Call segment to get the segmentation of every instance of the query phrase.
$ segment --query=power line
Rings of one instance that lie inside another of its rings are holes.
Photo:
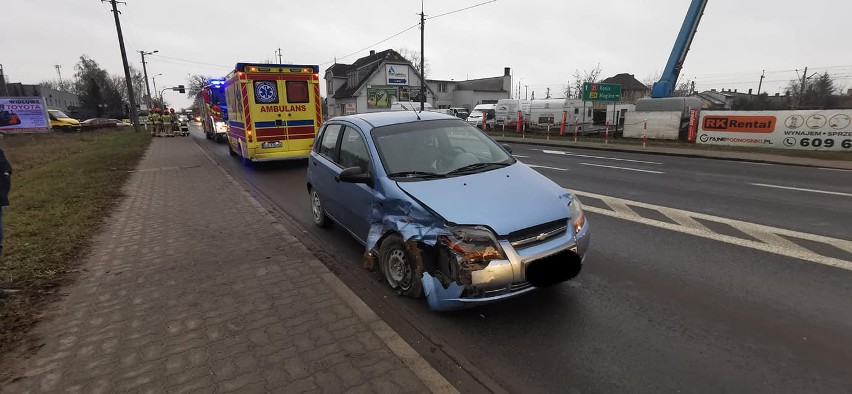
[[[419,27],[419,22],[397,33],[378,42],[353,52],[342,57],[337,58],[320,64],[322,66],[335,62],[337,60],[341,60],[362,52],[378,45],[398,36],[414,28]]]
[[[348,54],[320,64],[322,66],[336,62],[337,60],[341,60],[363,52],[368,49],[375,47],[378,45],[390,40],[415,28],[420,26],[420,23],[417,23],[380,41]],[[498,0],[492,0],[466,7],[426,18],[426,20],[433,19],[473,8],[490,3],[496,2]]]
[[[488,1],[477,4],[459,9],[441,14],[440,14],[426,18],[424,19],[428,20],[433,19],[452,14],[463,11],[469,9],[481,6],[487,4],[492,3],[498,1],[496,0],[492,0]]]
[[[226,68],[230,69],[233,66],[227,65],[215,64],[195,61],[186,59],[179,58],[156,54],[157,55],[152,55],[152,57],[169,59],[182,62],[202,65]]]

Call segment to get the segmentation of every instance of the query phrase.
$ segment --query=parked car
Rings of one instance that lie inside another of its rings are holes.
[[[392,288],[407,296],[426,297],[432,310],[450,310],[506,299],[571,279],[579,273],[589,246],[589,226],[580,203],[574,195],[514,158],[508,147],[499,145],[484,133],[458,118],[438,113],[401,111],[358,114],[333,118],[323,125],[309,157],[307,184],[315,225],[326,227],[332,220],[365,245],[365,265],[375,266]]]
[[[80,132],[82,128],[80,121],[72,118],[61,111],[52,109],[48,109],[48,115],[50,122],[51,129],[58,131],[67,131]]]
[[[125,126],[129,126],[132,124],[126,123],[116,119],[102,118],[92,118],[81,122],[81,125],[84,130],[90,130],[102,128],[115,127]]]
[[[470,124],[479,127],[481,127],[484,118],[486,122],[486,126],[489,128],[493,128],[495,126],[496,118],[495,104],[482,104],[475,106],[466,120]]]
[[[469,112],[466,108],[462,108],[458,107],[460,108],[450,108],[450,110],[454,116],[464,120],[465,119],[469,116]]]

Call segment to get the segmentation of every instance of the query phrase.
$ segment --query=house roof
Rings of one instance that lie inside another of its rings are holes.
[[[419,75],[410,62],[392,48],[357,59],[353,64],[345,64],[337,63],[328,69],[334,77],[348,78],[349,73],[358,71],[359,78],[355,85],[350,85],[349,80],[335,91],[332,98],[345,98],[352,97],[361,87],[376,71],[379,66],[384,62],[395,62],[408,64],[412,69],[415,74]]]
[[[605,79],[601,81],[601,83],[618,84],[622,86],[622,90],[637,90],[646,91],[650,89],[644,84],[636,79],[633,74],[626,73],[622,73]]]
[[[504,77],[502,76],[496,77],[484,78],[472,80],[458,81],[456,86],[456,90],[485,91],[504,91]]]

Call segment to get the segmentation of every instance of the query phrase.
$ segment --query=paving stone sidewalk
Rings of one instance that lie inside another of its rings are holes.
[[[50,308],[44,321],[34,331],[44,344],[32,358],[15,361],[18,378],[0,390],[11,393],[42,392],[286,392],[455,392],[451,386],[315,258],[197,146],[191,137],[156,139],[124,189],[127,196],[111,215],[103,232],[97,236],[76,283],[63,289],[64,297]]]

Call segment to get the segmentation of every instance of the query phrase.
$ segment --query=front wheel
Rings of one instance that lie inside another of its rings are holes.
[[[386,237],[382,243],[379,250],[379,260],[382,273],[391,287],[406,296],[414,298],[420,298],[423,294],[423,289],[421,279],[423,272],[423,266],[420,257],[413,254],[407,247],[401,236],[393,234]]]
[[[311,206],[314,223],[319,227],[327,227],[329,223],[323,207],[322,202],[318,194],[315,189],[310,189]]]

